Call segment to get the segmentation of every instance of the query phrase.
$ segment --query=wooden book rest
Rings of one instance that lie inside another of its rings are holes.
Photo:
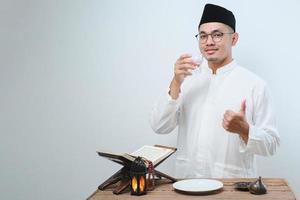
[[[120,170],[115,173],[100,185],[98,187],[99,190],[104,190],[109,186],[117,183],[118,181],[119,183],[113,191],[114,194],[120,194],[126,189],[130,186],[130,172],[131,162],[127,162],[116,160],[115,159],[111,161],[113,161],[123,166]],[[174,178],[157,170],[154,169],[154,173],[156,177],[160,179],[164,178],[168,179],[172,182],[176,182],[178,180]],[[171,154],[170,155],[166,157],[154,166],[154,168],[156,167],[170,156]],[[159,145],[154,145],[158,147],[170,148],[171,147],[166,147]],[[176,150],[175,148],[172,149]]]

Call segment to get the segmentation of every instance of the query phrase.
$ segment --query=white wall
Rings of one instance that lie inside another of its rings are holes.
[[[95,150],[100,148],[129,153],[144,144],[176,145],[176,133],[168,135],[154,135],[147,120],[154,102],[168,85],[172,75],[173,63],[182,52],[194,52],[197,46],[194,37],[205,1],[164,1],[158,0],[148,1],[84,0],[80,1],[68,0],[61,1],[15,0],[0,0],[0,7],[0,111],[0,167],[0,199],[85,199],[111,174],[120,168],[115,164],[97,156]],[[298,154],[300,146],[299,102],[300,94],[296,87],[300,85],[299,72],[300,57],[299,52],[300,41],[299,37],[300,29],[297,21],[300,17],[300,2],[295,0],[279,1],[223,1],[210,1],[222,5],[235,12],[237,20],[237,30],[240,34],[240,40],[234,51],[235,58],[238,62],[264,78],[271,88],[277,112],[282,144],[276,156],[269,158],[259,158],[259,173],[264,177],[281,177],[286,179],[300,199],[300,181]],[[172,175],[172,167],[173,157],[160,166],[161,170]]]

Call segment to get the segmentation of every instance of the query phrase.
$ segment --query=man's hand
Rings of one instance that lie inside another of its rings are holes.
[[[195,69],[196,69],[197,65],[198,67],[200,63],[195,62],[192,58],[192,55],[188,54],[182,54],[177,60],[174,65],[174,80],[180,85],[181,85],[185,77],[189,75],[192,75],[191,71]]]
[[[248,140],[249,130],[249,125],[246,120],[246,100],[243,100],[242,105],[241,103],[241,108],[239,112],[234,112],[230,110],[226,110],[223,120],[223,124],[222,124],[224,129],[232,133],[235,133],[240,135],[246,144]]]
[[[195,69],[201,64],[199,63],[198,63],[192,59],[192,55],[188,54],[182,54],[177,60],[174,65],[174,76],[170,86],[170,94],[173,99],[177,99],[179,95],[181,85],[183,82],[185,77],[189,75],[192,75],[191,71]]]

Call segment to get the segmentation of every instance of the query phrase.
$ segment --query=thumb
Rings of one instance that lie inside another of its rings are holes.
[[[246,99],[244,99],[241,104],[241,107],[240,112],[245,115],[246,111]]]

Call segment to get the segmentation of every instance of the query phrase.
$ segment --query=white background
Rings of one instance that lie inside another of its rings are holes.
[[[120,167],[116,164],[97,156],[96,149],[106,149],[118,152],[130,152],[145,144],[155,144],[176,145],[176,131],[168,135],[155,135],[149,125],[149,114],[155,101],[168,86],[172,76],[173,63],[182,52],[196,52],[197,44],[194,37],[205,1],[154,0],[150,1],[130,0],[126,1],[106,0],[59,1],[41,0],[1,0],[0,7],[0,139],[0,199],[85,199],[107,178]],[[298,153],[300,149],[299,97],[299,63],[300,29],[297,21],[300,17],[298,0],[276,1],[271,0],[233,1],[209,1],[219,4],[233,11],[237,20],[237,30],[240,34],[240,39],[234,50],[234,58],[242,65],[259,75],[269,83],[277,112],[282,144],[276,155],[269,158],[262,157],[258,159],[259,173],[262,177],[281,177],[288,181],[296,194],[300,199],[300,169]],[[160,170],[172,175],[173,156],[160,166]]]

